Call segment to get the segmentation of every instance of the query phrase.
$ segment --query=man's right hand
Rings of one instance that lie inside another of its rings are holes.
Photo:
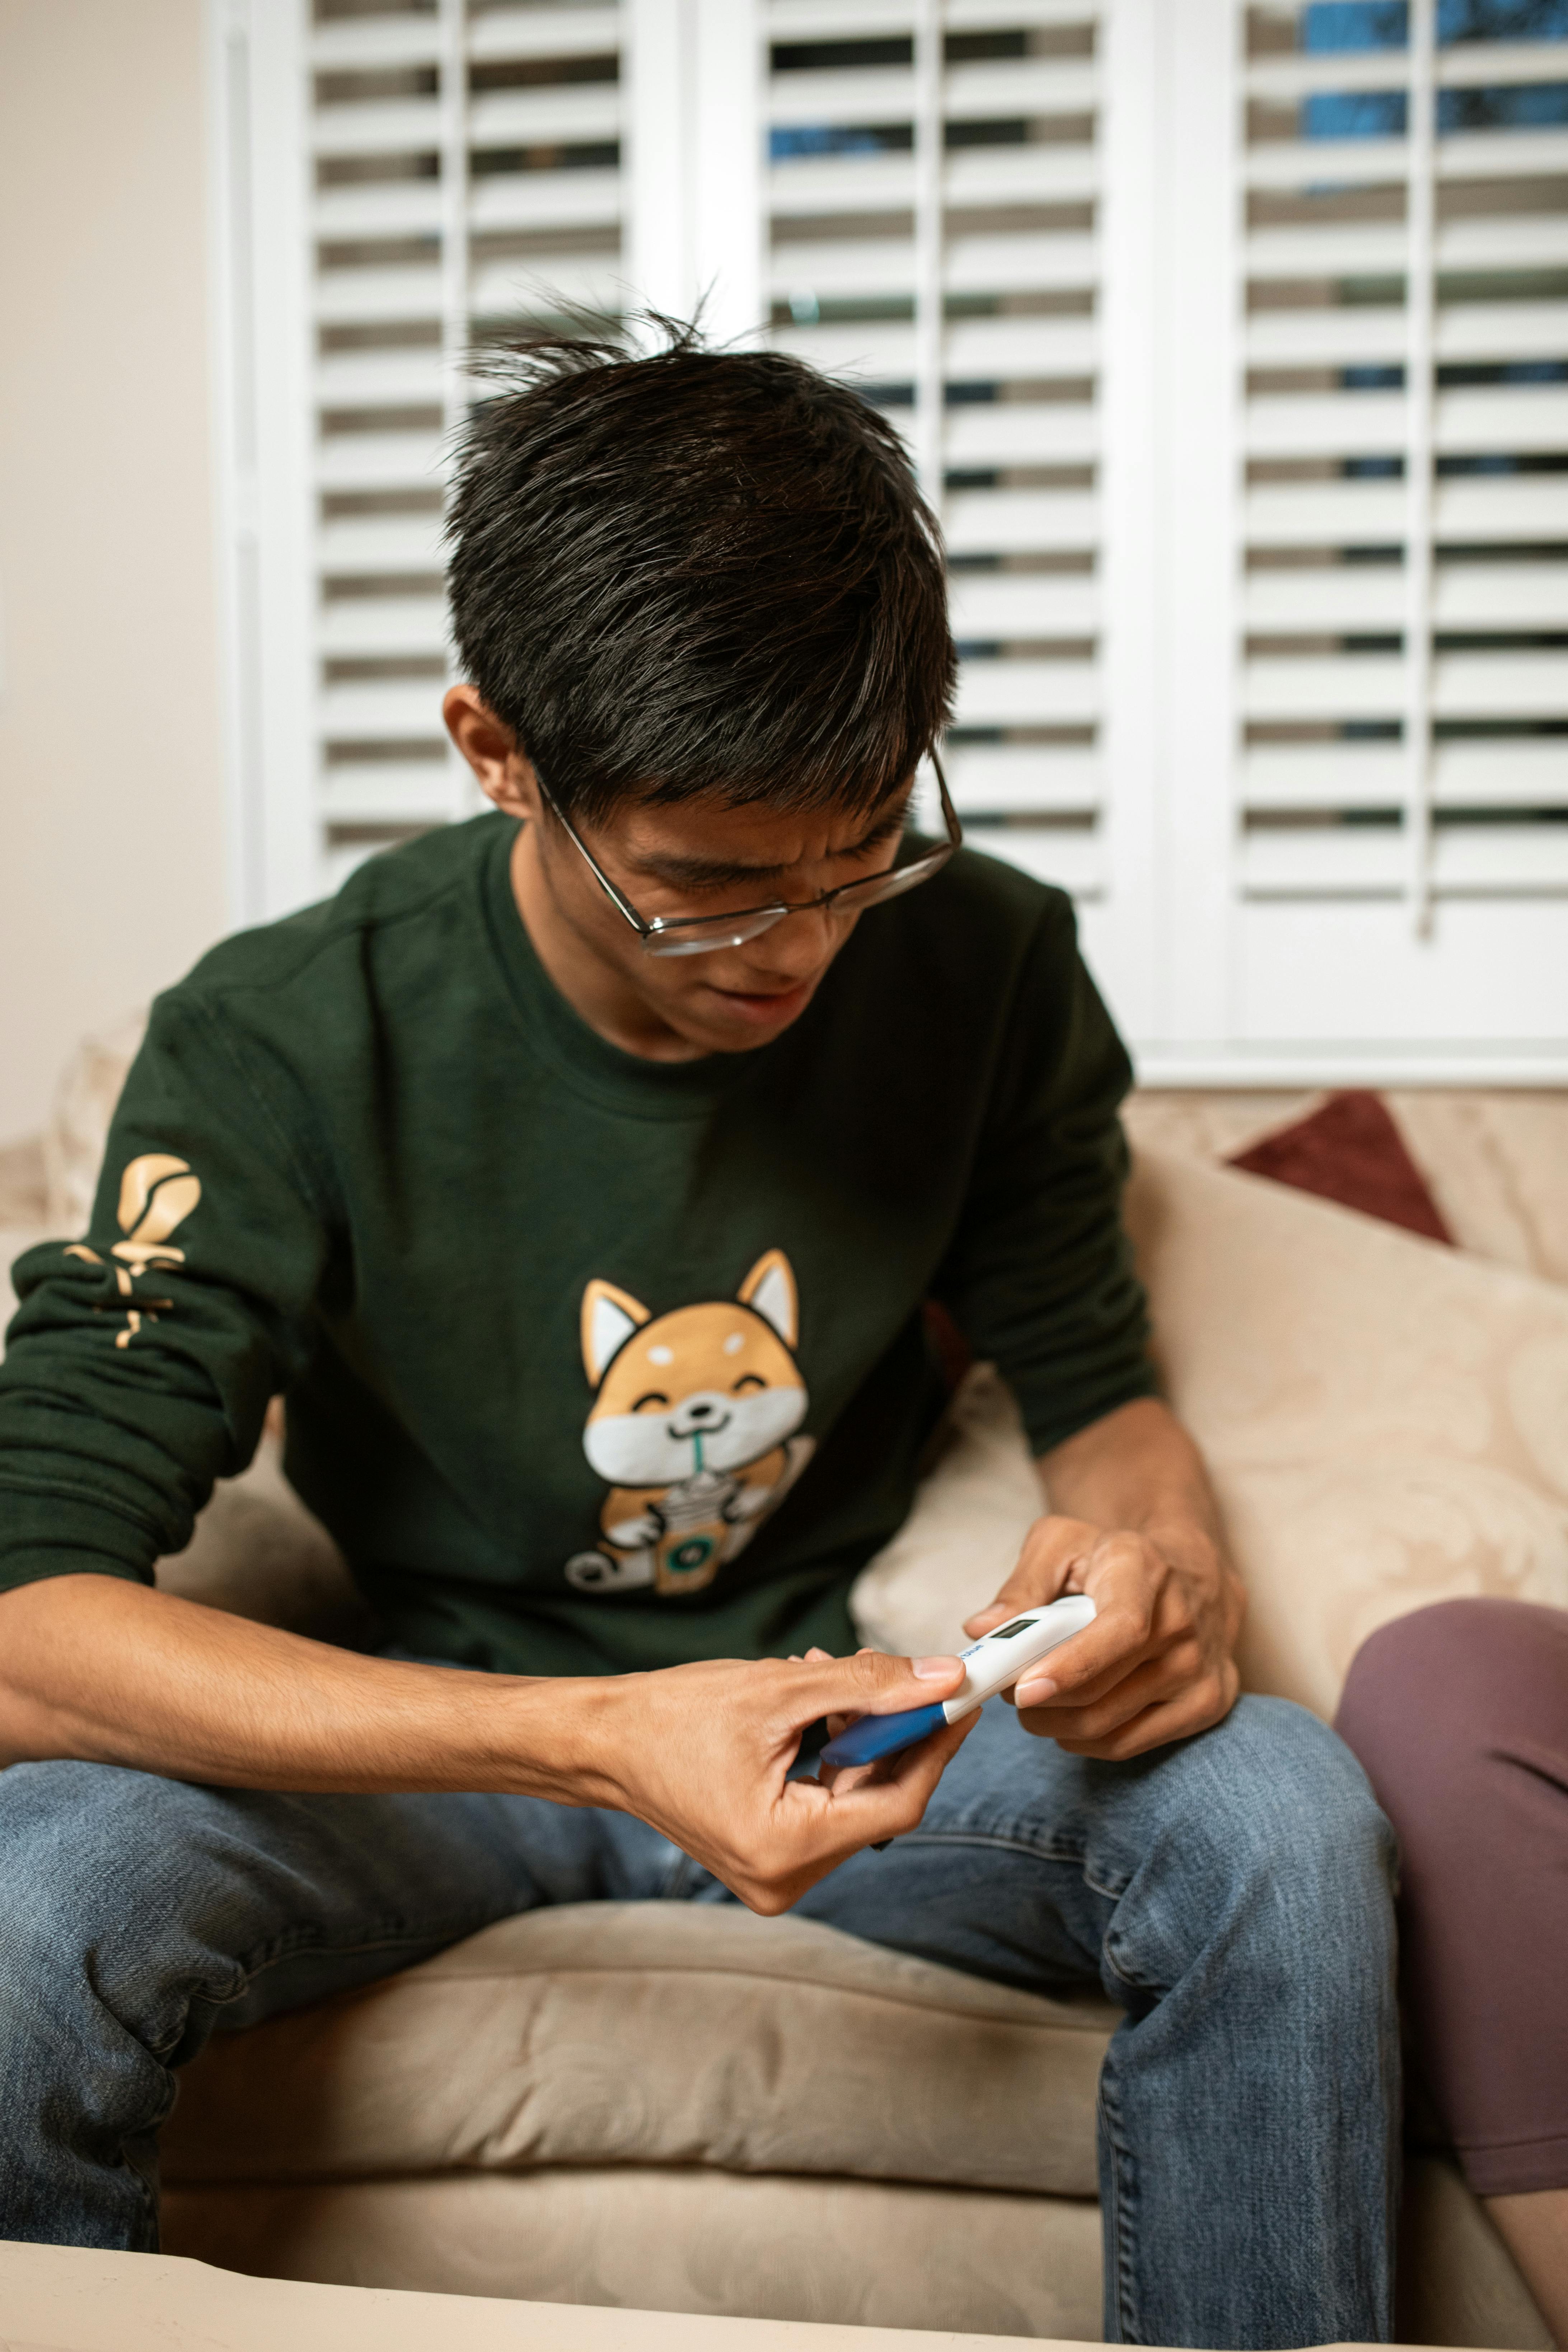
[[[922,1706],[953,1695],[964,1677],[957,1658],[903,1659],[864,1651],[853,1657],[698,1663],[593,1685],[602,1696],[598,1731],[590,1731],[589,1781],[602,1775],[601,1790],[583,1801],[613,1805],[649,1822],[705,1866],[754,1912],[780,1914],[848,1855],[916,1827],[945,1767],[978,1718],[977,1713],[878,1764],[789,1780],[802,1732],[817,1720]]]
[[[208,1784],[299,1791],[488,1790],[626,1810],[657,1827],[757,1911],[779,1913],[850,1853],[912,1829],[973,1717],[879,1765],[815,1780],[788,1780],[803,1730],[821,1717],[913,1707],[952,1695],[963,1676],[956,1658],[911,1662],[865,1652],[852,1658],[703,1663],[634,1675],[555,1679],[483,1675],[359,1655],[104,1575],[81,1572],[0,1593],[0,1763],[67,1758],[113,1764]]]

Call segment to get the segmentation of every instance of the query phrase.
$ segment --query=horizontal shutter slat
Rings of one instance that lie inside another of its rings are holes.
[[[1241,803],[1249,810],[1398,808],[1404,800],[1407,779],[1407,758],[1401,744],[1347,743],[1253,746],[1241,761]],[[1433,751],[1434,796],[1438,806],[1548,807],[1568,805],[1568,748],[1552,740],[1438,741]]]
[[[1247,834],[1242,852],[1243,887],[1252,896],[1376,897],[1401,893],[1406,877],[1409,853],[1395,828],[1273,827]],[[1441,825],[1432,845],[1433,887],[1436,895],[1517,893],[1525,896],[1568,893],[1568,827],[1522,824],[1516,827]]]
[[[432,64],[441,56],[442,31],[433,14],[390,13],[326,20],[314,26],[310,41],[311,61],[318,70],[366,72],[402,66]]]
[[[553,7],[495,7],[471,13],[467,31],[468,55],[478,62],[516,58],[588,56],[615,52],[618,47],[622,27],[621,12],[614,6]]]
[[[954,724],[961,728],[977,726],[1089,723],[1099,717],[1101,697],[1099,668],[1092,660],[968,660],[961,663]]]
[[[1568,744],[1548,739],[1532,740],[1452,740],[1436,744],[1434,753],[1434,792],[1439,807],[1568,807]]]
[[[999,201],[1011,204],[1089,202],[1100,193],[1100,175],[1097,151],[1089,144],[1065,141],[1025,148],[957,150],[945,159],[946,200],[952,208]],[[914,204],[914,160],[907,153],[892,152],[849,157],[803,156],[773,163],[768,174],[768,203],[774,219],[789,220],[842,212],[906,211]]]
[[[435,320],[440,316],[442,287],[439,268],[343,269],[322,272],[316,280],[312,313],[321,324],[351,324],[374,320],[387,323],[413,320]]]
[[[1242,169],[1247,186],[1258,189],[1298,189],[1341,183],[1360,185],[1405,180],[1408,171],[1409,143],[1404,136],[1337,140],[1281,140],[1258,143],[1246,150]],[[1562,167],[1562,133],[1507,130],[1456,132],[1440,141],[1437,170],[1443,181],[1530,176],[1558,173]]]
[[[1094,144],[1064,139],[1030,147],[961,148],[949,153],[945,163],[945,191],[950,206],[976,205],[988,202],[1015,204],[1089,202],[1099,194],[1103,182],[1100,156]]]
[[[1252,97],[1279,101],[1298,100],[1319,91],[1350,92],[1402,89],[1409,79],[1409,60],[1404,51],[1346,51],[1330,53],[1309,51],[1248,58],[1246,68],[1246,87]]]
[[[1246,577],[1242,601],[1247,627],[1258,632],[1369,630],[1403,627],[1406,592],[1401,565],[1337,564],[1309,568],[1254,569]],[[1434,583],[1433,619],[1438,628],[1568,628],[1568,564],[1541,562],[1438,564]]]
[[[1098,241],[1093,236],[1065,234],[1048,235],[1018,234],[1012,236],[954,234],[948,241],[945,279],[951,292],[1047,292],[1094,289],[1101,263]]]
[[[1092,574],[1043,575],[1025,573],[974,574],[958,572],[950,585],[950,609],[952,630],[956,639],[1026,639],[1093,635],[1101,616],[1100,582]]]
[[[490,173],[473,184],[468,202],[472,229],[479,234],[570,225],[579,227],[619,224],[624,202],[620,174],[616,170],[574,169],[558,171],[538,170]]]
[[[444,446],[439,433],[363,433],[326,437],[318,444],[315,466],[316,479],[323,489],[426,488],[439,481]]]
[[[1254,488],[1247,493],[1244,509],[1246,536],[1250,544],[1314,546],[1384,543],[1403,538],[1407,504],[1403,484],[1371,480],[1363,482],[1280,484]],[[1551,477],[1500,477],[1440,480],[1433,497],[1438,541],[1479,540],[1535,541],[1568,538],[1568,484]]]
[[[1405,688],[1404,662],[1398,656],[1352,654],[1339,656],[1258,656],[1247,665],[1243,700],[1245,715],[1254,719],[1397,719],[1402,714]],[[1432,664],[1432,708],[1438,718],[1470,719],[1568,718],[1568,665],[1560,654],[1499,652],[1481,654],[1437,654]]]
[[[325,768],[322,785],[322,814],[328,824],[407,824],[436,825],[451,814],[451,772],[445,752],[426,761],[407,760],[382,762],[360,761]]]
[[[1077,898],[1095,898],[1105,887],[1105,854],[1098,828],[1029,824],[1020,822],[990,828],[973,828],[970,845],[1016,866],[1041,880],[1069,892]]]
[[[1030,814],[1038,811],[1090,815],[1097,810],[1104,785],[1101,756],[1095,751],[1001,743],[955,743],[948,746],[943,763],[952,793],[961,815],[974,812]]]
[[[1245,443],[1250,453],[1276,455],[1402,453],[1408,436],[1407,406],[1403,392],[1358,391],[1350,393],[1260,397],[1249,404]],[[1568,392],[1547,384],[1521,384],[1500,388],[1441,392],[1435,402],[1434,444],[1439,454],[1487,451],[1547,452],[1568,448]]]
[[[411,352],[372,350],[332,353],[318,361],[315,373],[316,395],[324,407],[371,408],[379,405],[438,404],[442,396],[443,380],[439,352],[433,347]]]
[[[446,605],[444,596],[341,597],[328,603],[319,623],[319,643],[326,656],[440,655],[446,645]]]
[[[517,144],[595,143],[620,138],[624,112],[621,93],[616,85],[593,83],[580,86],[552,85],[535,89],[509,90],[474,97],[468,104],[468,129],[470,146],[478,150]]]
[[[1037,114],[1078,114],[1091,111],[1103,97],[1100,70],[1095,59],[1041,58],[1010,59],[1004,63],[981,62],[952,64],[948,67],[943,89],[943,111],[949,122]]]
[[[1568,352],[1568,301],[1532,299],[1494,303],[1468,302],[1447,305],[1438,310],[1434,344],[1438,361],[1473,359],[1486,360],[1557,358]]]
[[[767,176],[767,204],[774,220],[805,218],[849,211],[863,213],[907,211],[914,202],[914,167],[911,156],[897,152],[849,157],[805,155],[772,163]]]
[[[847,41],[865,37],[910,36],[915,23],[910,0],[774,0],[767,14],[767,28],[774,40],[788,41],[825,38]],[[976,26],[989,29],[997,25],[1029,27],[1082,24],[1093,14],[1093,0],[946,0],[946,21],[950,30]]]
[[[1440,88],[1551,83],[1568,79],[1568,54],[1561,42],[1464,42],[1440,48],[1436,60],[1436,79]]]
[[[1247,664],[1241,706],[1247,719],[1277,720],[1343,719],[1396,719],[1401,714],[1405,688],[1404,663],[1398,656],[1364,656],[1254,657]]]
[[[1401,892],[1408,877],[1408,853],[1397,829],[1316,825],[1300,827],[1274,826],[1245,833],[1239,851],[1241,887],[1249,895],[1391,896]]]
[[[949,549],[955,554],[1090,550],[1098,543],[1100,507],[1092,493],[1016,490],[1003,494],[975,490],[956,490],[947,499],[946,533]]]
[[[1099,417],[1091,401],[1062,401],[1045,404],[1002,402],[961,405],[952,410],[947,424],[946,455],[952,467],[1080,463],[1094,457],[1099,448]]]
[[[318,698],[318,726],[322,738],[332,740],[393,741],[427,739],[437,742],[444,737],[440,709],[442,688],[437,681],[395,681],[326,685]]]
[[[596,257],[566,252],[546,253],[497,262],[474,269],[470,305],[476,319],[503,320],[555,310],[555,296],[606,316],[618,315],[625,298],[624,273],[618,256]]]
[[[999,67],[984,64],[951,66],[943,84],[943,110],[949,121],[1079,113],[1092,110],[1100,97],[1099,70],[1092,60],[1020,58]],[[801,125],[852,126],[908,123],[916,106],[916,78],[910,68],[887,67],[879,68],[784,72],[773,77],[768,110],[769,124],[782,128]]]
[[[1320,226],[1254,229],[1245,240],[1247,274],[1256,278],[1396,276],[1403,271],[1405,257],[1405,231],[1399,225],[1349,222]],[[1447,271],[1510,270],[1563,266],[1568,241],[1562,217],[1544,213],[1451,222],[1438,228],[1435,241],[1437,267]]]
[[[438,515],[416,517],[383,516],[363,520],[328,521],[317,533],[317,569],[325,576],[381,576],[437,571],[443,564]]]
[[[1403,310],[1347,306],[1253,311],[1247,318],[1244,331],[1247,357],[1253,366],[1403,363],[1408,341]],[[1437,360],[1555,358],[1568,351],[1568,302],[1531,299],[1487,303],[1453,303],[1440,309],[1434,327]]]
[[[320,239],[346,241],[438,235],[442,223],[442,195],[438,180],[421,179],[410,182],[325,187],[317,192],[312,207],[313,227]]]
[[[774,76],[767,115],[770,126],[783,129],[802,125],[838,127],[908,123],[915,107],[915,76],[907,67],[837,71],[791,71]]]
[[[1100,331],[1093,316],[1063,316],[1052,319],[1003,318],[950,322],[944,337],[948,373],[951,377],[994,375],[1018,377],[1075,374],[1092,372],[1100,358]]]
[[[371,153],[433,152],[440,147],[441,110],[435,97],[374,103],[318,107],[311,121],[310,145],[315,154],[350,156]]]
[[[1568,721],[1568,662],[1559,651],[1439,654],[1434,663],[1433,708],[1438,718],[1546,719]]]

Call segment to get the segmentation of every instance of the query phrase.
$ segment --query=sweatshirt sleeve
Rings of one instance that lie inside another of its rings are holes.
[[[81,1242],[40,1244],[18,1259],[13,1279],[19,1301],[0,1369],[0,1591],[53,1575],[94,1570],[152,1583],[156,1559],[183,1549],[216,1478],[237,1474],[254,1455],[268,1402],[304,1364],[333,1223],[331,1179],[297,1086],[279,1061],[188,985],[160,1000],[113,1118],[89,1231]]]
[[[1148,1309],[1120,1213],[1129,1159],[1117,1112],[1132,1079],[1129,1056],[1079,952],[1071,903],[1055,894],[1022,969],[992,1093],[990,1110],[959,1225],[933,1286],[978,1356],[994,1360],[1014,1391],[1034,1452],[1038,1455],[1126,1402],[1157,1392],[1156,1376],[1147,1351]]]

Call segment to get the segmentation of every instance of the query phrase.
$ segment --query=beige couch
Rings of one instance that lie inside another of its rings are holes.
[[[792,1919],[647,1904],[571,1907],[507,1921],[384,1984],[214,2044],[190,2071],[164,2138],[167,2250],[279,2276],[669,2308],[1090,2338],[1100,2328],[1093,2127],[1096,2072],[1116,2014],[1095,1998],[1058,2003],[1005,1990]],[[1186,1097],[1135,1100],[1131,1219],[1153,1297],[1168,1391],[1205,1445],[1252,1597],[1245,1680],[1330,1715],[1349,1659],[1375,1624],[1447,1593],[1494,1591],[1568,1606],[1568,1220],[1556,1171],[1568,1163],[1568,1098],[1436,1096],[1393,1099],[1464,1251],[1448,1251],[1211,1162],[1299,1107],[1292,1099]],[[867,1637],[892,1647],[946,1646],[966,1608],[992,1593],[1037,1506],[1034,1475],[1008,1396],[982,1367],[968,1375],[913,1517],[858,1586]],[[246,1612],[346,1626],[354,1607],[333,1554],[267,1456],[213,1502],[189,1551],[159,1570],[170,1587]],[[1449,2163],[1426,2157],[1411,2167],[1400,2334],[1432,2344],[1544,2346],[1551,2340],[1500,2240]],[[71,1084],[49,1153],[58,1227],[76,1210],[113,1053]],[[28,1179],[12,1158],[13,1202]]]

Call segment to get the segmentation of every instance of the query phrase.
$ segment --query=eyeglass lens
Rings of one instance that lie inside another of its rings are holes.
[[[758,937],[794,912],[805,910],[781,906],[763,908],[731,919],[712,919],[710,924],[695,919],[689,924],[675,922],[644,940],[647,953],[659,957],[693,955],[743,944]],[[830,895],[826,904],[833,911],[856,912],[885,901],[922,882],[947,862],[952,851],[947,845],[906,866],[845,887]]]

